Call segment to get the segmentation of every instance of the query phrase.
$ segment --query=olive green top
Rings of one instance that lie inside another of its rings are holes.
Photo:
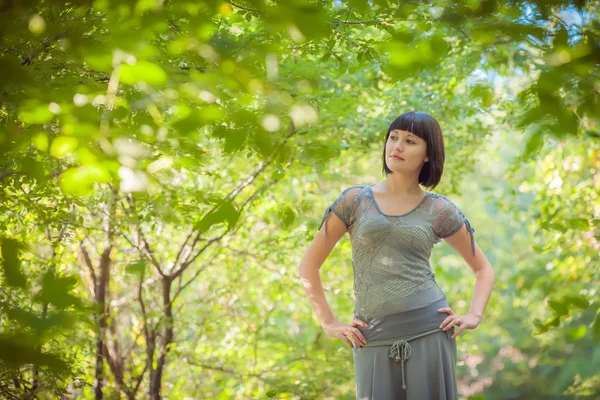
[[[425,196],[413,210],[401,215],[388,215],[382,212],[374,198],[372,185],[360,185],[346,188],[326,210],[320,228],[332,210],[343,221],[350,236],[352,248],[352,263],[354,275],[354,316],[366,318],[385,315],[422,307],[445,297],[438,285],[429,262],[432,247],[442,239],[456,233],[466,222],[471,239],[472,251],[475,255],[473,229],[464,214],[445,196],[430,192],[426,192]],[[410,296],[425,291],[427,296]]]

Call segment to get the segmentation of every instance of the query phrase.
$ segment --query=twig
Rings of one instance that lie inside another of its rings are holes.
[[[224,246],[221,246],[214,256],[206,263],[196,271],[196,272],[186,283],[179,287],[175,294],[174,295],[172,301],[174,302],[175,300],[181,292],[189,286],[200,274],[203,271],[209,266],[211,265],[211,264],[222,251],[224,248]]]
[[[329,20],[329,22],[335,25],[365,25],[380,24],[384,24],[402,21],[428,21],[428,18],[406,18],[402,19],[398,19],[390,20],[382,19],[378,20],[358,21],[347,21]]]
[[[180,248],[173,263],[175,265],[177,265],[178,262],[182,254],[182,253],[186,246],[189,240],[193,234],[195,230],[191,229],[184,242]]]
[[[210,366],[210,365],[191,362],[188,360],[187,362],[188,364],[196,367],[200,367],[206,369],[214,370],[234,375],[253,377],[258,378],[262,380],[266,380],[260,375],[262,374],[252,373],[245,373],[232,370],[217,366]]]
[[[12,171],[2,171],[0,174],[0,181],[4,180],[7,177],[16,174],[16,172]]]
[[[21,66],[26,65],[31,65],[34,59],[40,54],[48,48],[52,43],[61,39],[67,36],[67,32],[62,32],[55,35],[45,40],[42,44],[42,46],[38,48],[33,51],[27,56],[23,56],[22,59]]]
[[[93,291],[92,295],[95,297],[96,292],[97,288],[97,280],[93,264],[89,255],[89,254],[84,246],[84,244],[82,240],[80,243],[80,247],[84,260],[85,264],[89,270],[93,285]]]
[[[221,241],[228,232],[227,231],[220,235],[210,240],[194,255],[181,264],[181,266],[171,275],[173,279],[177,278],[180,275],[190,266],[193,262],[198,257],[209,247],[214,243]],[[192,247],[193,248],[194,244]]]
[[[335,25],[368,25],[381,23],[388,22],[390,21],[385,20],[380,20],[360,21],[347,21],[329,20],[329,22]]]
[[[160,265],[156,259],[150,254],[145,251],[134,243],[126,234],[123,233],[119,234],[133,247],[141,254],[147,259],[151,262],[151,263],[156,269],[159,274],[160,275],[164,277],[165,275],[162,270]]]
[[[228,3],[240,9],[242,9],[246,11],[254,12],[259,13],[260,11],[260,10],[247,7],[242,6],[235,3],[229,0],[224,0]]]

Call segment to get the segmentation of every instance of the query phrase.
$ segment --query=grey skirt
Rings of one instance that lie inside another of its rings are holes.
[[[439,308],[448,307],[447,299],[443,298],[429,305],[408,311],[371,318],[358,318],[368,323],[369,328],[357,327],[365,337],[368,345],[361,347],[355,346],[353,351],[356,386],[356,399],[361,400],[454,400],[458,398],[455,371],[457,354],[456,340],[450,338],[454,332],[454,327],[447,331],[440,330],[439,326],[448,314],[438,312]]]

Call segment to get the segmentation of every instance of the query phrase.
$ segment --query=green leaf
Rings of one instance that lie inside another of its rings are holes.
[[[227,225],[227,229],[230,230],[234,227],[238,220],[240,215],[238,210],[234,207],[232,203],[228,201],[226,201],[219,206],[216,210],[210,212],[202,218],[202,220],[196,225],[196,229],[201,233],[205,232],[213,226],[221,223],[225,223]]]
[[[585,231],[589,230],[590,226],[589,222],[585,219],[581,218],[575,218],[573,219],[569,219],[567,222],[567,226],[572,229]]]
[[[589,308],[590,304],[589,301],[583,296],[570,295],[563,297],[563,299],[562,300],[564,304],[572,305],[579,308],[584,310],[588,308]]]
[[[569,311],[568,306],[556,300],[549,300],[548,303],[549,307],[555,312],[557,316],[564,316],[569,314]]]
[[[368,1],[364,0],[350,0],[348,1],[350,8],[351,8],[356,10],[362,13],[366,11],[370,5]]]
[[[46,353],[41,351],[37,342],[28,335],[26,335],[20,334],[4,335],[0,336],[0,358],[6,365],[17,368],[29,364],[37,366],[46,367],[55,373],[64,373],[69,370],[68,364],[58,354]]]
[[[254,150],[263,157],[266,158],[270,156],[275,150],[274,143],[271,136],[265,132],[261,130],[256,130],[252,136],[250,144],[252,145],[253,150]]]
[[[336,157],[339,153],[339,149],[329,145],[323,143],[315,142],[307,145],[303,147],[299,156],[300,161],[306,164],[322,163],[332,158]]]
[[[280,224],[281,224],[284,229],[289,229],[292,225],[296,219],[296,215],[294,211],[290,206],[286,205],[284,205],[278,210]]]
[[[78,141],[76,138],[67,136],[60,136],[53,140],[50,150],[51,155],[57,158],[62,158],[71,153],[76,149],[78,145]]]
[[[600,310],[596,315],[595,319],[592,325],[592,336],[594,340],[596,343],[600,342]]]
[[[329,60],[331,56],[331,53],[327,52],[321,57],[320,61],[325,62]]]
[[[524,159],[528,159],[537,153],[541,150],[544,144],[544,138],[542,130],[536,130],[531,133],[526,143],[525,149],[522,156]]]
[[[549,326],[548,325],[543,323],[539,320],[535,320],[534,323],[535,327],[536,325],[537,330],[534,334],[538,335],[541,334],[548,332],[549,328]]]
[[[60,177],[59,182],[62,190],[76,196],[84,196],[88,195],[92,192],[94,183],[106,183],[111,182],[112,179],[106,165],[102,163],[91,163],[78,167],[70,168],[63,172]]]
[[[31,140],[33,145],[37,147],[40,151],[44,152],[48,150],[48,146],[49,142],[48,135],[44,132],[39,132],[32,136]]]
[[[2,263],[6,284],[9,286],[17,288],[26,288],[27,284],[27,280],[21,269],[21,263],[20,252],[25,246],[21,243],[13,239],[4,238],[1,245],[2,255]]]
[[[30,124],[42,124],[46,123],[50,121],[54,118],[54,114],[50,110],[48,104],[39,104],[37,101],[33,100],[25,103],[19,112],[19,118],[23,123]]]
[[[42,285],[42,289],[35,299],[37,301],[43,304],[51,304],[60,309],[64,309],[73,306],[80,306],[82,301],[71,293],[75,288],[77,284],[77,280],[76,276],[60,275],[53,269],[49,269],[43,276],[41,284]]]
[[[147,264],[146,260],[137,260],[128,264],[125,269],[127,273],[135,275],[138,275],[143,276],[144,273],[146,269]]]
[[[488,85],[477,84],[471,88],[471,93],[472,97],[480,100],[483,107],[488,108],[493,104],[494,98],[492,90]]]
[[[380,54],[387,54],[387,61],[382,67],[382,71],[394,78],[400,79],[411,76],[415,76],[425,70],[434,69],[439,66],[439,62],[447,53],[449,48],[447,43],[442,35],[436,34],[430,36],[426,35],[415,38],[415,33],[410,31],[397,31],[392,40],[385,42],[380,45]]]
[[[207,105],[201,107],[182,118],[179,119],[172,124],[173,128],[184,134],[190,132],[194,132],[206,125],[221,120],[225,115],[223,109],[217,105]],[[228,129],[226,128],[217,128],[222,132]]]
[[[40,344],[44,339],[58,331],[71,329],[75,324],[76,320],[72,312],[58,311],[49,311],[44,317],[41,313],[37,313],[17,307],[12,307],[2,306],[8,318],[15,322],[21,327],[29,329],[35,332]]]
[[[143,81],[151,85],[159,86],[165,84],[168,79],[167,75],[162,68],[148,61],[139,61],[132,65],[128,64],[122,64],[120,71],[120,81],[126,84],[133,85],[140,81]]]
[[[560,325],[560,316],[557,316],[548,322],[546,323],[551,327],[559,327]]]
[[[536,245],[532,245],[532,248],[536,251],[541,253],[545,253],[551,250],[552,248],[552,246],[548,246],[542,247]]]
[[[585,325],[580,325],[580,326],[570,329],[567,333],[567,337],[571,340],[576,340],[580,339],[584,337],[587,331],[587,329]]]
[[[222,139],[224,143],[223,150],[226,154],[234,154],[239,151],[243,149],[246,145],[248,130],[246,129],[231,129],[226,127],[222,125],[215,125],[213,132],[213,136]]]
[[[200,118],[202,119],[204,123],[212,123],[221,120],[225,115],[223,109],[217,105],[207,105],[200,108],[199,113]]]
[[[545,113],[541,108],[537,107],[531,107],[533,108],[526,109],[520,112],[518,116],[517,120],[515,124],[515,128],[524,129],[531,125],[540,121],[544,117]]]
[[[96,71],[103,72],[107,74],[111,73],[113,68],[112,64],[113,58],[112,49],[102,45],[96,38],[91,38],[81,42],[81,50],[83,61]]]
[[[141,15],[146,12],[151,11],[156,11],[159,7],[158,3],[156,1],[152,0],[138,0],[135,6],[136,15],[137,14]]]
[[[552,222],[547,224],[547,227],[550,229],[556,230],[562,232],[560,233],[564,233],[568,230],[567,229],[563,224],[555,222]]]

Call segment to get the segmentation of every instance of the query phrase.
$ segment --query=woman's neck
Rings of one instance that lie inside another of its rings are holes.
[[[379,188],[383,191],[391,194],[412,196],[413,195],[417,196],[423,193],[423,191],[419,185],[418,181],[412,177],[407,177],[397,174],[389,174],[383,181],[378,184]],[[391,176],[396,175],[398,176]]]

